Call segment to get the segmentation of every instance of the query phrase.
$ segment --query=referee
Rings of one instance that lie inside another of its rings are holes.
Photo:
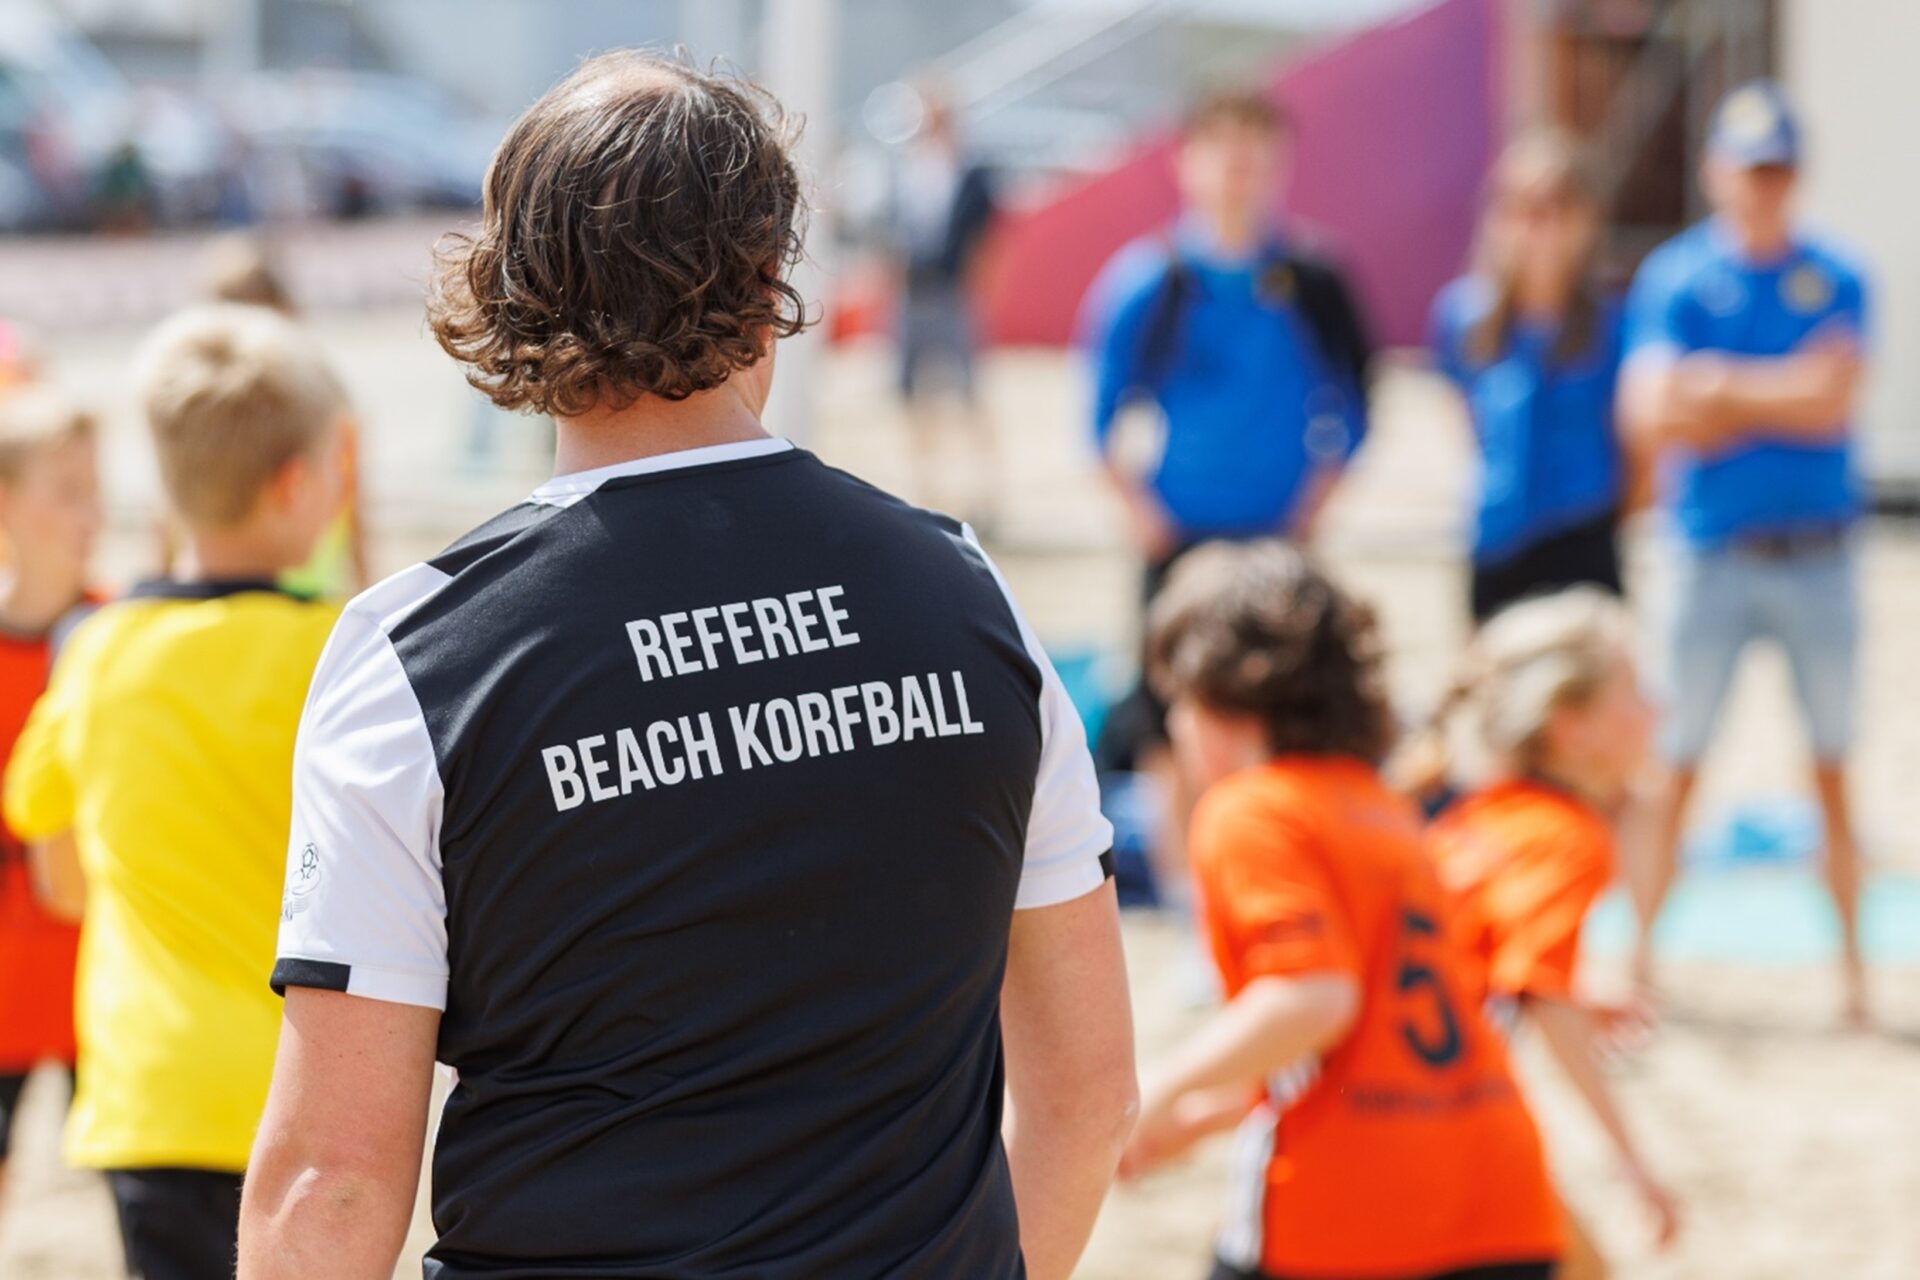
[[[631,51],[593,58],[517,121],[491,164],[481,229],[444,252],[429,310],[436,337],[497,404],[555,417],[557,474],[525,502],[354,601],[315,672],[296,755],[294,817],[275,986],[287,996],[274,1083],[246,1184],[239,1261],[244,1279],[389,1277],[410,1222],[436,1058],[459,1073],[437,1133],[427,1277],[1056,1280],[1071,1272],[1117,1160],[1134,1104],[1129,1012],[1103,822],[1080,726],[1047,660],[968,531],[866,486],[762,429],[776,339],[802,327],[802,303],[784,274],[800,252],[800,191],[777,105],[748,85]]]

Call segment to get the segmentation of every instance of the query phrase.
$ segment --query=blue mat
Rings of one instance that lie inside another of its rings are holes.
[[[1158,906],[1161,901],[1152,871],[1150,852],[1161,826],[1162,800],[1150,782],[1136,774],[1108,773],[1100,776],[1101,810],[1113,825],[1116,886],[1121,906]]]
[[[1687,864],[1701,866],[1760,865],[1782,866],[1812,861],[1824,841],[1820,815],[1814,802],[1800,795],[1749,799],[1714,816],[1697,826],[1685,842],[1684,857]]]
[[[1104,663],[1098,651],[1081,649],[1077,650],[1049,650],[1049,656],[1064,688],[1083,722],[1089,744],[1097,740],[1114,695],[1105,677]]]
[[[1662,958],[1795,967],[1830,961],[1838,956],[1839,930],[1831,903],[1814,869],[1718,866],[1691,870],[1678,882],[1655,928],[1656,939]],[[1863,946],[1870,960],[1887,964],[1920,964],[1920,876],[1902,873],[1871,875],[1863,896],[1861,922]],[[1603,955],[1625,953],[1633,937],[1631,908],[1623,893],[1616,891],[1597,904],[1586,926],[1585,942]]]
[[[1823,838],[1818,810],[1810,800],[1796,796],[1749,800],[1702,823],[1686,843],[1684,872],[1655,927],[1661,954],[1674,959],[1792,967],[1831,961],[1839,954],[1839,925],[1815,862]],[[1920,964],[1920,876],[1890,872],[1869,877],[1862,900],[1862,942],[1869,959],[1882,963]],[[1630,904],[1618,890],[1597,904],[1588,924],[1587,943],[1602,952],[1625,952],[1634,937]]]

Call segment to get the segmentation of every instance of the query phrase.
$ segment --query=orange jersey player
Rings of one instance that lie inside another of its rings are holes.
[[[1210,785],[1194,816],[1191,851],[1205,924],[1228,999],[1224,1007],[1151,1075],[1124,1171],[1134,1177],[1218,1128],[1240,1124],[1228,1215],[1218,1240],[1217,1280],[1548,1278],[1560,1253],[1560,1226],[1535,1127],[1514,1084],[1502,1042],[1478,1015],[1471,964],[1456,950],[1414,809],[1378,776],[1390,732],[1370,617],[1288,547],[1272,542],[1204,548],[1178,567],[1150,622],[1154,668],[1174,707],[1169,726],[1185,766]]]
[[[1527,999],[1572,1002],[1581,929],[1588,911],[1616,876],[1614,832],[1607,820],[1579,797],[1545,780],[1524,776],[1498,779],[1450,805],[1431,827],[1431,849],[1449,893],[1453,935],[1476,966],[1471,979],[1500,1027],[1511,1032]]]
[[[1678,1226],[1674,1203],[1640,1157],[1599,1064],[1606,1014],[1575,999],[1574,977],[1582,925],[1593,903],[1615,876],[1612,820],[1645,756],[1653,714],[1641,694],[1630,655],[1628,622],[1618,603],[1594,589],[1578,588],[1513,606],[1493,619],[1476,638],[1439,718],[1442,723],[1463,712],[1495,772],[1486,785],[1453,804],[1431,827],[1431,853],[1451,897],[1455,935],[1478,967],[1474,981],[1497,1025],[1512,1031],[1523,1018],[1538,1025],[1551,1051],[1616,1148],[1626,1174],[1647,1207],[1659,1242],[1669,1241]]]

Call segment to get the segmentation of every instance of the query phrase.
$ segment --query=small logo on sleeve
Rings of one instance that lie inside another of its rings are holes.
[[[308,895],[318,886],[321,877],[320,860],[317,846],[311,841],[303,846],[290,870],[287,891],[283,898],[282,918],[287,921],[307,909],[310,904]]]

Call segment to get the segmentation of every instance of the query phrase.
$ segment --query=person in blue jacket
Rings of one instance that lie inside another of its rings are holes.
[[[1702,178],[1714,215],[1656,250],[1641,267],[1629,296],[1621,410],[1626,432],[1657,460],[1658,504],[1673,531],[1673,599],[1662,642],[1668,696],[1660,744],[1669,769],[1658,812],[1657,836],[1633,886],[1642,922],[1639,973],[1649,975],[1651,925],[1673,878],[1687,802],[1739,656],[1751,640],[1770,637],[1785,651],[1806,721],[1825,836],[1825,871],[1842,926],[1845,1005],[1850,1022],[1865,1023],[1868,998],[1856,927],[1860,864],[1848,809],[1845,766],[1853,735],[1857,615],[1853,530],[1862,509],[1853,430],[1867,311],[1862,270],[1830,242],[1797,226],[1792,206],[1800,160],[1800,131],[1784,94],[1769,82],[1735,89],[1719,106],[1708,140]]]
[[[1558,134],[1539,132],[1512,143],[1494,166],[1472,271],[1441,291],[1432,309],[1431,344],[1438,368],[1463,394],[1479,448],[1480,484],[1472,557],[1470,605],[1477,623],[1523,597],[1590,583],[1617,594],[1623,589],[1616,531],[1623,496],[1623,466],[1614,423],[1614,398],[1620,351],[1620,310],[1595,279],[1595,253],[1601,226],[1601,205],[1576,149]]]
[[[1256,93],[1222,92],[1202,100],[1187,116],[1175,163],[1183,212],[1173,225],[1127,244],[1103,269],[1083,304],[1079,331],[1092,370],[1092,436],[1124,509],[1143,565],[1142,598],[1149,602],[1179,556],[1206,541],[1280,536],[1307,540],[1337,479],[1363,438],[1367,424],[1365,381],[1373,344],[1341,270],[1309,250],[1275,217],[1290,151],[1292,123],[1280,105]],[[1157,773],[1174,800],[1155,852],[1161,885],[1176,892],[1185,882],[1181,844],[1187,790],[1175,776],[1166,749],[1165,710],[1143,681],[1108,716],[1094,754],[1103,767]],[[1157,458],[1143,474],[1123,466],[1114,447],[1116,421],[1136,404],[1155,407],[1164,430]]]
[[[1350,291],[1338,270],[1294,241],[1273,216],[1287,156],[1291,125],[1281,108],[1258,94],[1224,93],[1203,101],[1188,117],[1176,164],[1184,212],[1174,227],[1145,236],[1124,248],[1104,269],[1084,303],[1081,329],[1093,372],[1092,431],[1130,517],[1135,540],[1155,585],[1177,553],[1207,539],[1307,535],[1339,472],[1366,431],[1364,371],[1372,349]],[[1112,459],[1113,426],[1125,407],[1149,402],[1158,407],[1166,430],[1158,458],[1148,475],[1133,475]]]

